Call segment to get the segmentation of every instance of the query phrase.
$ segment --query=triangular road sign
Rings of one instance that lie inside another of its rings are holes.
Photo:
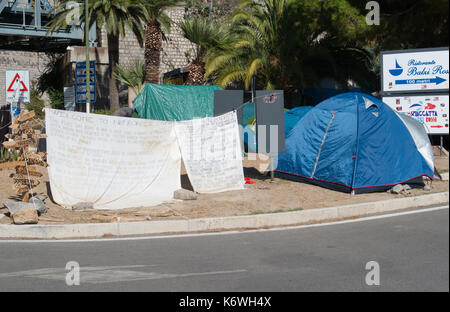
[[[18,81],[19,81],[22,86],[22,89],[18,90],[22,92],[27,92],[28,90],[28,89],[21,79],[19,74],[17,72],[16,75],[14,77],[7,90],[8,92],[12,92],[16,91],[12,88],[15,82]]]

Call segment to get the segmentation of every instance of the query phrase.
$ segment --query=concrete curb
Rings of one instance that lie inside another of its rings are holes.
[[[291,212],[225,217],[204,218],[183,220],[153,221],[117,223],[83,224],[49,225],[0,225],[0,238],[43,239],[94,238],[118,236],[129,236],[171,233],[181,233],[246,229],[251,229],[319,222],[331,220],[365,216],[379,213],[416,207],[447,203],[449,199],[449,192],[438,193],[419,196],[350,205],[335,207],[312,209]]]

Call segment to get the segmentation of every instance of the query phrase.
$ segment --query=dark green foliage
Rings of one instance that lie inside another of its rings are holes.
[[[32,85],[30,91],[30,102],[25,104],[26,109],[30,111],[34,110],[35,113],[37,118],[42,119],[44,118],[44,112],[42,111],[45,106],[44,101],[40,98],[39,93],[35,87],[36,86]]]
[[[64,92],[53,88],[49,88],[51,89],[48,89],[48,93],[50,100],[50,104],[53,109],[64,109]]]
[[[49,54],[47,55],[50,59],[45,68],[42,74],[38,77],[36,85],[36,91],[41,94],[47,91],[51,88],[55,89],[62,90],[64,86],[64,82],[62,78],[62,69],[63,55],[59,54]]]
[[[98,110],[93,110],[92,113],[95,114],[108,115],[112,115],[113,113],[113,111],[104,109],[96,109]]]
[[[4,146],[0,146],[0,163],[2,162],[13,161],[17,161],[19,156],[19,152],[16,150],[9,150],[2,147]]]

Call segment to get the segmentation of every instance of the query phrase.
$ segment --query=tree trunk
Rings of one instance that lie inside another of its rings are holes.
[[[120,108],[119,99],[119,95],[118,84],[113,74],[117,65],[119,62],[119,35],[108,34],[107,33],[109,66],[108,70],[109,90],[109,98],[110,110],[115,111]]]
[[[204,85],[205,83],[204,77],[205,71],[204,67],[205,63],[199,60],[194,60],[189,66],[189,71],[186,83],[188,85]]]
[[[159,77],[160,61],[160,54],[162,50],[162,35],[160,25],[157,21],[148,21],[146,26],[145,35],[145,50],[144,54],[145,60],[146,82],[158,84],[160,81]]]

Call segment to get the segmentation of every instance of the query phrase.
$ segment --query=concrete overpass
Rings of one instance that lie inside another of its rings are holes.
[[[51,35],[45,36],[48,29],[46,25],[51,20],[55,13],[54,9],[56,0],[0,0],[0,49],[42,52],[64,52],[68,45],[82,45],[83,27],[77,27],[73,26],[67,29],[51,33]],[[96,27],[92,27],[90,34],[90,41],[96,45]]]

